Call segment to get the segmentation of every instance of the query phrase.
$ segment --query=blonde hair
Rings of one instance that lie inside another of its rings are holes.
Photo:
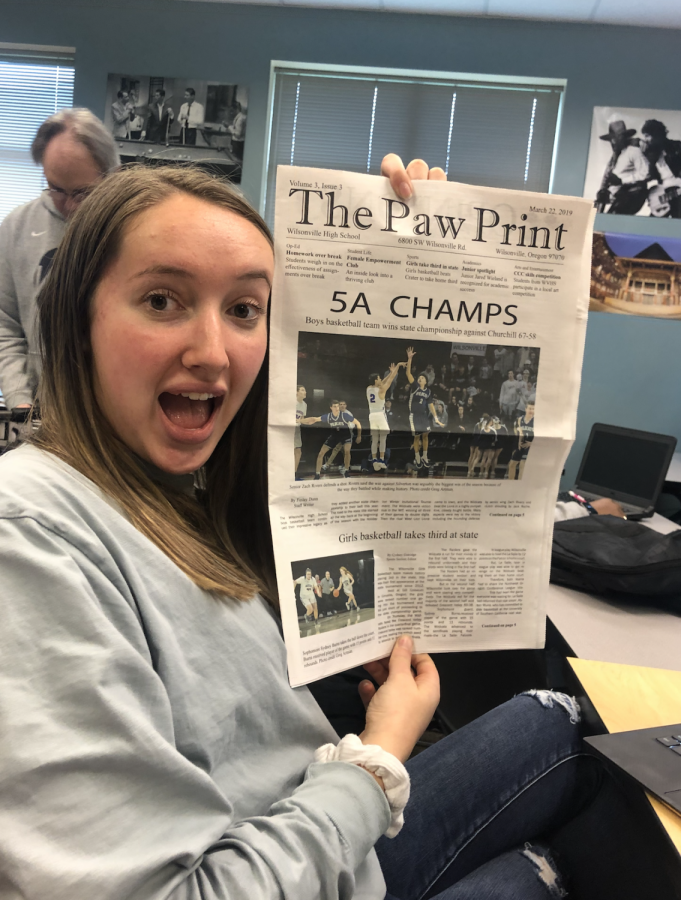
[[[198,500],[151,478],[143,462],[119,439],[98,406],[93,389],[93,371],[89,332],[91,298],[110,261],[114,258],[126,229],[135,217],[178,192],[189,194],[242,216],[272,241],[267,225],[234,188],[218,178],[195,168],[134,166],[107,176],[72,217],[38,300],[44,369],[39,389],[41,424],[34,443],[73,466],[119,503],[134,526],[166,554],[199,588],[246,601],[258,590],[276,606],[276,589],[267,503],[266,445],[267,397],[267,361],[263,365],[250,392],[200,474],[203,489]]]

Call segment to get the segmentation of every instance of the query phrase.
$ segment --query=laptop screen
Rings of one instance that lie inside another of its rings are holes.
[[[613,491],[649,500],[654,498],[659,488],[661,477],[665,474],[669,459],[669,439],[662,442],[630,434],[614,433],[608,431],[594,430],[589,446],[582,463],[578,482],[602,487],[605,492]]]

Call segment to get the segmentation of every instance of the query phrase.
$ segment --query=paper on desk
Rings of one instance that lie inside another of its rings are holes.
[[[589,200],[448,183],[418,182],[408,203],[396,198],[386,178],[320,169],[279,167],[276,204],[276,267],[272,301],[269,415],[269,475],[270,513],[291,684],[299,685],[388,654],[398,634],[410,631],[420,652],[543,647],[553,513],[559,478],[574,435],[588,303],[593,209]]]

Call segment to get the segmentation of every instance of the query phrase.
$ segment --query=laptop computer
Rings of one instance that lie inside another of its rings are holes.
[[[677,443],[675,437],[598,423],[592,427],[573,490],[590,502],[604,498],[610,498],[618,502],[629,519],[636,520],[652,515]]]
[[[585,742],[594,750],[596,755],[624,772],[676,813],[681,814],[681,723],[645,729],[586,737]]]

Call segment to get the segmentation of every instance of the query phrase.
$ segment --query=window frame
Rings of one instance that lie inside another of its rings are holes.
[[[27,44],[11,42],[0,42],[0,62],[4,63],[21,65],[46,66],[57,68],[67,68],[72,69],[75,83],[76,66],[75,62],[76,48],[56,45],[49,45]],[[1,215],[0,221],[13,210],[9,210]],[[12,153],[25,152],[13,150]],[[45,177],[41,175],[43,185]]]
[[[454,72],[431,70],[341,65],[271,60],[267,105],[267,116],[265,133],[264,162],[261,175],[260,212],[264,219],[267,211],[267,185],[270,159],[276,80],[278,74],[293,74],[297,72],[307,75],[320,75],[356,78],[362,80],[377,77],[384,80],[437,85],[507,89],[511,88],[530,91],[540,89],[560,89],[549,180],[548,193],[553,193],[553,187],[565,96],[567,89],[567,79]]]

